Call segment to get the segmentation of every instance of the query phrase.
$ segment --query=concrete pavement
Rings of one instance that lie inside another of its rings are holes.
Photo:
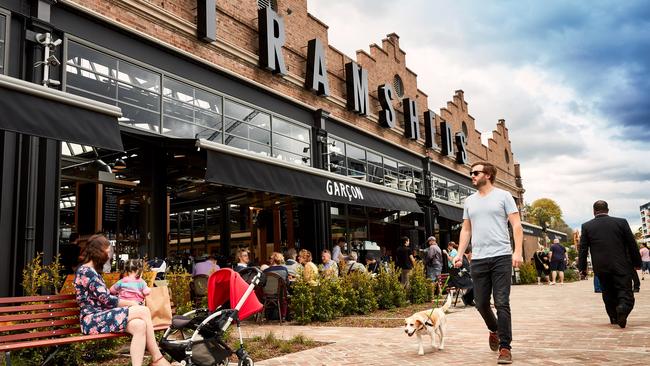
[[[535,285],[513,286],[511,294],[511,305],[513,317],[513,364],[526,365],[640,365],[650,363],[650,281],[642,281],[641,293],[636,293],[636,306],[628,320],[627,328],[621,329],[616,325],[610,325],[600,295],[593,292],[592,280],[553,286],[539,286]],[[482,319],[474,308],[465,308],[460,305],[448,314],[448,332],[444,351],[434,351],[425,336],[425,356],[418,356],[416,339],[407,337],[401,328],[371,328],[258,325],[248,324],[242,328],[246,336],[261,335],[272,330],[278,337],[287,339],[297,334],[303,334],[312,339],[332,343],[328,345],[256,363],[260,366],[299,365],[304,366],[339,365],[496,365],[496,353],[489,350],[487,338],[488,334]]]

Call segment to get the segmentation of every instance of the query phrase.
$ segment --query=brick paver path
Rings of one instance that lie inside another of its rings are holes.
[[[616,325],[610,325],[600,295],[593,292],[592,281],[582,281],[561,286],[513,286],[511,296],[511,303],[513,318],[513,358],[516,365],[646,365],[650,363],[650,279],[642,282],[641,292],[636,294],[636,306],[628,320],[627,328],[621,329]],[[405,335],[402,328],[358,328],[263,325],[259,326],[248,324],[242,327],[246,335],[261,335],[272,330],[278,337],[285,338],[301,333],[315,340],[333,342],[328,345],[289,355],[256,363],[260,366],[299,365],[445,365],[496,365],[496,353],[489,351],[486,327],[476,309],[459,306],[448,313],[448,333],[445,350],[435,352],[425,339],[425,356],[418,356],[416,340]]]

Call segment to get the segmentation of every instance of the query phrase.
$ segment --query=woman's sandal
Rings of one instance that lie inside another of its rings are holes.
[[[150,366],[157,366],[160,361],[164,358],[164,355],[161,355],[159,358],[151,362]],[[180,363],[176,362],[171,362],[170,364],[173,366],[177,366],[181,365]]]

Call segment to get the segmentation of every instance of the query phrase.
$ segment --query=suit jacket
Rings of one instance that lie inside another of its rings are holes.
[[[587,254],[591,251],[592,264],[595,273],[629,274],[633,268],[641,266],[641,259],[635,239],[626,219],[613,217],[606,215],[598,215],[593,219],[583,224],[580,241],[580,251],[578,267],[581,272],[587,270]]]

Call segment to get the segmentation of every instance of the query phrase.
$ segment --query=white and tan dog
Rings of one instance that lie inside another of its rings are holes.
[[[445,303],[442,307],[423,311],[416,313],[405,319],[405,324],[404,331],[410,338],[414,334],[417,336],[419,345],[418,351],[418,355],[424,355],[424,350],[422,340],[422,335],[427,334],[431,337],[431,343],[434,349],[440,350],[444,349],[444,338],[446,331],[446,314],[451,304],[451,294],[449,294]],[[436,334],[440,337],[440,345],[436,347]]]

